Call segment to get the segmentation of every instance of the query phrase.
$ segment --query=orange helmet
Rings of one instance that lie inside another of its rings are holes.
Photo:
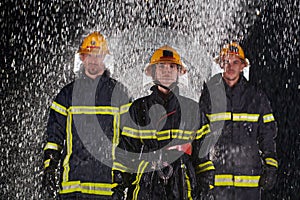
[[[96,31],[90,34],[86,37],[84,39],[78,51],[79,54],[109,54],[107,43],[104,37],[101,33]]]
[[[159,48],[160,49],[155,50],[150,60],[150,63],[146,66],[145,70],[145,74],[148,76],[151,76],[152,74],[152,69],[153,65],[160,63],[173,63],[179,65],[181,70],[180,71],[180,75],[181,75],[185,74],[187,70],[182,63],[180,55],[178,54],[176,50],[171,47],[167,45],[165,45]]]
[[[246,58],[243,50],[241,46],[236,42],[232,42],[228,44],[227,44],[222,48],[220,53],[218,57],[215,58],[215,62],[219,64],[221,64],[220,63],[222,59],[225,55],[235,55],[239,57],[239,58],[245,62],[246,66],[249,64],[249,60]]]

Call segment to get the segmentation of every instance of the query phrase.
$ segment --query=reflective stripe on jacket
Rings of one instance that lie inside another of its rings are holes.
[[[61,167],[61,187],[60,194],[80,193],[94,197],[101,195],[108,196],[112,195],[111,189],[115,186],[112,182],[112,173],[111,168],[114,155],[114,150],[119,140],[119,132],[120,116],[128,111],[130,105],[126,90],[121,84],[107,76],[106,74],[93,80],[84,76],[69,84],[62,89],[53,102],[51,106],[49,119],[47,129],[47,143],[44,150],[51,149],[60,151],[62,148]],[[47,167],[47,161],[44,166]]]
[[[276,124],[269,101],[264,93],[248,83],[246,79],[242,76],[236,85],[231,88],[223,81],[221,73],[213,77],[204,87],[199,103],[202,110],[203,110],[210,121],[212,132],[210,135],[213,147],[210,155],[216,169],[215,182],[215,186],[253,187],[258,187],[259,179],[262,172],[263,165],[270,165],[278,168],[278,163],[276,159],[275,140],[277,129]]]
[[[200,116],[198,104],[192,100],[178,95],[178,87],[163,98],[158,90],[156,85],[151,88],[152,94],[134,101],[128,112],[122,120],[122,130],[120,140],[119,147],[116,151],[116,160],[112,169],[124,172],[130,172],[134,174],[132,185],[134,186],[131,196],[135,199],[191,199],[195,196],[194,192],[196,185],[196,167],[199,174],[205,171],[214,169],[211,161],[210,164],[207,155],[199,156],[202,139],[211,131],[205,116]],[[166,181],[163,179],[158,166],[160,162],[164,167],[164,173],[168,174],[171,167],[173,169]],[[191,143],[192,150],[190,155],[189,151],[181,151],[188,143]]]

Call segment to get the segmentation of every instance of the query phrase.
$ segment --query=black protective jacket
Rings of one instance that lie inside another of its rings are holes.
[[[223,79],[221,74],[217,74],[205,85],[199,103],[201,110],[205,112],[210,121],[212,132],[209,138],[205,138],[210,141],[213,147],[210,155],[216,169],[215,180],[215,187],[226,187],[253,188],[259,188],[259,180],[262,172],[263,166],[279,167],[276,159],[275,142],[274,140],[277,132],[276,123],[271,108],[270,104],[265,94],[261,91],[248,83],[248,81],[242,76],[236,85],[232,88],[227,85]]]
[[[201,139],[209,132],[209,128],[206,118],[200,115],[197,103],[190,99],[179,95],[178,86],[167,95],[162,94],[159,90],[157,86],[153,86],[151,95],[135,100],[122,121],[122,132],[119,147],[116,151],[116,162],[114,162],[114,170],[123,172],[132,173],[128,195],[129,199],[145,199],[149,200],[156,199],[167,199],[171,200],[176,199],[193,199],[196,195],[196,178],[198,174],[214,169],[211,162],[206,155],[201,154],[201,144]]]
[[[60,190],[59,192],[61,197],[85,199],[91,198],[108,199],[112,194],[112,173],[111,169],[112,163],[112,156],[114,152],[112,147],[117,145],[119,134],[119,125],[120,111],[126,112],[126,105],[129,101],[125,88],[115,80],[109,77],[107,71],[103,75],[93,80],[84,75],[80,78],[64,87],[59,93],[51,105],[50,114],[47,129],[47,143],[44,149],[46,155],[48,150],[62,152],[61,157],[60,171],[61,176],[60,181]],[[45,168],[48,168],[49,160],[45,160]]]

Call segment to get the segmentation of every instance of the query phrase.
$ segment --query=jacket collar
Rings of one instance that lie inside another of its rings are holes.
[[[99,76],[94,79],[91,78],[87,76],[83,71],[82,76],[81,78],[85,80],[89,83],[93,84],[98,83],[101,81],[102,82],[104,82],[108,80],[110,76],[110,74],[108,70],[105,70],[103,74]]]
[[[152,90],[152,94],[151,96],[157,103],[164,104],[174,98],[174,97],[179,95],[179,87],[177,85],[171,89],[169,93],[167,94],[162,93],[158,88],[158,85],[155,85],[150,88],[151,92]]]
[[[223,78],[221,79],[225,87],[225,90],[228,91],[234,91],[238,92],[244,90],[244,89],[246,86],[248,82],[246,78],[242,75],[244,74],[241,74],[239,79],[237,83],[232,87],[231,87],[227,84]]]
[[[247,87],[248,83],[247,79],[241,74],[241,75],[236,85],[232,87],[229,87],[222,77],[222,73],[220,73],[215,75],[208,81],[207,85],[211,85],[212,86],[214,85],[220,87],[224,87],[225,91],[228,92],[234,92],[232,91],[238,92],[244,90],[245,87]]]

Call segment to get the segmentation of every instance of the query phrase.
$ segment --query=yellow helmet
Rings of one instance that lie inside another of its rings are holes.
[[[184,66],[179,55],[176,50],[171,47],[167,45],[165,45],[159,48],[160,49],[155,50],[150,60],[150,63],[146,66],[145,70],[145,74],[148,76],[151,76],[152,74],[152,69],[153,65],[160,63],[172,63],[176,64],[180,66],[180,75],[181,75],[185,74],[187,70]]]
[[[246,66],[249,64],[249,60],[246,58],[243,50],[241,46],[236,42],[232,42],[228,44],[227,44],[222,48],[220,53],[218,57],[215,58],[215,62],[219,64],[224,56],[227,55],[235,55],[239,57],[240,59],[244,61]]]
[[[84,39],[78,51],[79,54],[109,54],[107,43],[104,37],[101,33],[96,31],[90,34],[86,37]]]

